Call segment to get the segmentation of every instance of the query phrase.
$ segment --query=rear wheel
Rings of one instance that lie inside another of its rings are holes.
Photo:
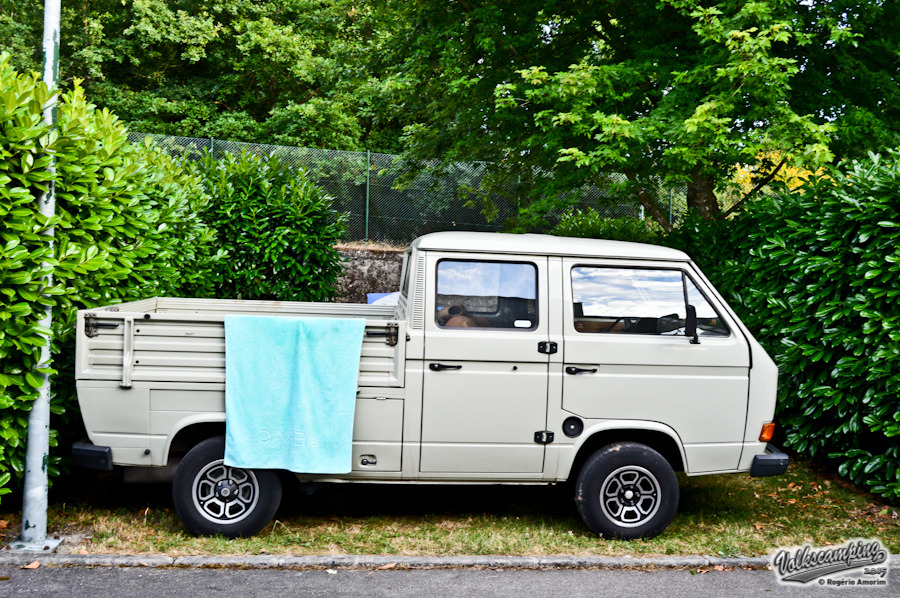
[[[180,463],[173,481],[172,492],[175,509],[187,529],[196,534],[207,535],[219,534],[228,537],[251,536],[265,527],[274,515],[280,503],[282,490],[280,477],[276,471],[244,469],[226,466],[224,462],[225,438],[221,436],[205,440],[191,449]]]
[[[576,503],[582,518],[591,530],[601,536],[620,539],[651,538],[662,533],[674,517],[679,499],[679,489],[677,479],[671,466],[658,452],[645,445],[629,442],[620,442],[604,447],[590,457],[580,471],[576,485]]]

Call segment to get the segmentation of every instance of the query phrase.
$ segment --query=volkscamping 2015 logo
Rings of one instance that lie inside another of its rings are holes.
[[[888,562],[890,554],[878,539],[853,539],[842,545],[814,548],[807,544],[800,547],[779,549],[772,558],[772,566],[780,582],[787,584],[810,584],[814,582],[821,586],[841,587],[852,586],[886,586],[888,582]],[[857,572],[862,574],[852,577],[847,577],[842,574]]]

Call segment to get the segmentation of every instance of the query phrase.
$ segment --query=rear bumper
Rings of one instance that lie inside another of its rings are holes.
[[[97,446],[87,440],[74,443],[72,449],[72,456],[75,465],[85,468],[90,469],[109,471],[113,470],[113,465],[111,448],[106,446]]]
[[[788,467],[790,457],[773,444],[769,443],[766,447],[766,452],[760,455],[756,455],[753,460],[750,471],[750,476],[755,477],[774,476],[784,474]]]

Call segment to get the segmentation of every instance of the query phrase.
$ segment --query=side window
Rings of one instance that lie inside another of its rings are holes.
[[[436,310],[435,321],[440,327],[457,328],[487,328],[532,330],[537,327],[537,267],[531,263],[495,262],[460,260],[441,260],[437,266]]]
[[[580,266],[572,269],[572,281],[574,320],[576,331],[586,333],[614,333],[668,335],[683,335],[688,303],[696,307],[698,318],[698,334],[702,336],[727,336],[729,332],[714,309],[691,280],[679,270],[665,270]]]

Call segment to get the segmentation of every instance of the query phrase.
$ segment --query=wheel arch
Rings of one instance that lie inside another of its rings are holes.
[[[164,452],[168,462],[174,458],[179,459],[192,448],[201,442],[209,438],[225,434],[225,417],[222,413],[220,416],[198,415],[186,418],[177,423],[168,437],[169,439]]]
[[[590,456],[603,447],[616,442],[635,442],[648,446],[662,455],[669,463],[674,471],[685,471],[687,462],[683,446],[676,432],[667,426],[644,421],[641,425],[635,425],[635,422],[605,422],[592,427],[585,431],[583,441],[574,453],[572,460],[568,465],[564,464],[561,470],[567,472],[567,479],[574,480],[581,468]]]

